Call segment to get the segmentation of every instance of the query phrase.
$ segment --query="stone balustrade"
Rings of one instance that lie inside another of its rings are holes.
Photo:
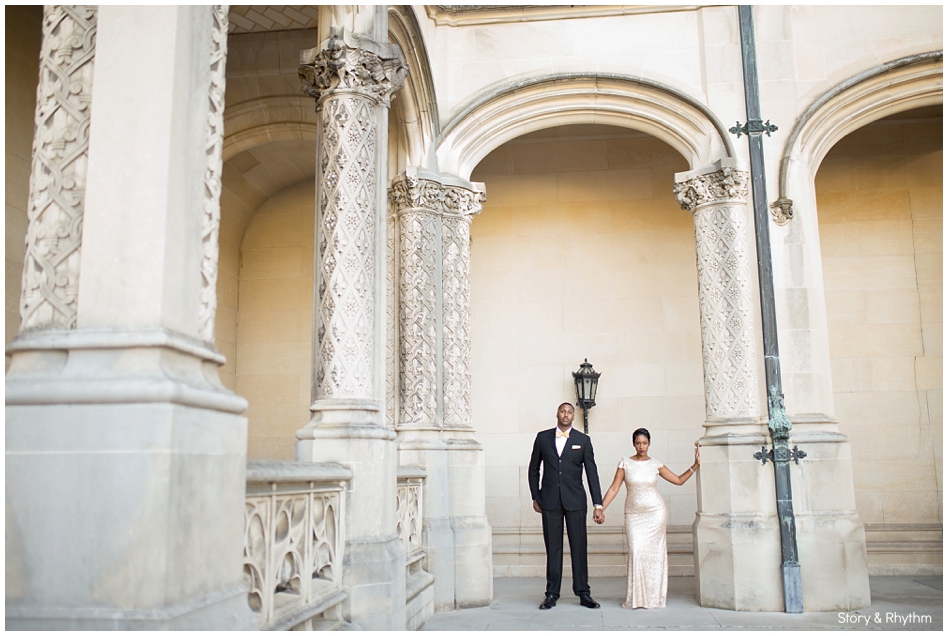
[[[345,485],[353,476],[350,470],[338,464],[250,460],[247,465],[247,481],[245,519],[244,578],[249,589],[248,600],[262,630],[312,629],[332,629],[347,626],[340,612],[340,605],[348,596],[342,588],[342,562],[345,539],[344,535]]]
[[[433,586],[434,578],[425,568],[425,556],[423,535],[424,523],[423,486],[427,473],[423,468],[412,466],[399,466],[397,491],[396,530],[405,553],[406,573],[406,630],[416,630],[434,614],[434,593]]]

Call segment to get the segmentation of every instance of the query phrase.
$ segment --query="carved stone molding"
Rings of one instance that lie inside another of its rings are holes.
[[[202,239],[201,286],[198,331],[202,341],[213,344],[217,297],[217,285],[219,250],[220,204],[222,165],[222,153],[224,130],[225,68],[227,52],[228,5],[213,5],[212,10],[212,30],[210,64],[209,107],[205,144],[207,159],[204,181],[205,185],[204,211],[201,233]]]
[[[386,346],[386,426],[394,431],[400,410],[399,399],[400,392],[398,386],[399,378],[398,367],[400,358],[398,349],[400,336],[399,325],[398,287],[399,283],[400,261],[398,253],[398,225],[396,217],[389,215],[387,219],[386,246],[387,257],[386,278],[386,325],[387,329]]]
[[[480,212],[486,198],[483,192],[441,181],[434,173],[425,178],[415,170],[397,177],[389,191],[390,215],[398,220],[400,282],[398,290],[399,322],[399,427],[469,428],[471,424],[470,299],[470,225],[474,215]]]
[[[392,94],[402,88],[408,69],[399,47],[393,44],[379,44],[349,35],[342,29],[334,29],[332,35],[322,48],[309,49],[301,53],[301,63],[298,70],[303,92],[319,100],[328,94],[341,91],[357,93],[371,98],[387,106]]]
[[[47,5],[44,10],[43,34],[38,85],[25,259],[20,307],[20,330],[24,332],[49,328],[72,329],[76,327],[80,255],[84,207],[94,60],[97,23],[97,6],[81,6]]]
[[[754,339],[752,298],[745,222],[748,173],[734,168],[725,167],[715,172],[700,175],[675,185],[674,191],[682,208],[692,211],[694,215],[707,418],[711,419],[758,415],[757,369]]]

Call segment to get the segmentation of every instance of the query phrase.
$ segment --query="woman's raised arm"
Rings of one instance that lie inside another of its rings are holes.
[[[676,475],[666,467],[662,466],[659,470],[659,475],[667,481],[675,485],[683,485],[692,475],[700,465],[700,447],[696,447],[694,464],[680,475]]]

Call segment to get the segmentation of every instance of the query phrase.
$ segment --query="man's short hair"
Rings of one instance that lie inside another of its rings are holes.
[[[561,407],[565,405],[572,407],[570,408],[574,410],[575,410],[572,404],[568,402],[563,402],[565,403],[561,403],[557,408],[557,413]]]

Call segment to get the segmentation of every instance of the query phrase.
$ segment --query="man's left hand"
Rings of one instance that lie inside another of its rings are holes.
[[[598,524],[604,523],[605,519],[604,511],[598,508],[593,510],[593,520]]]

